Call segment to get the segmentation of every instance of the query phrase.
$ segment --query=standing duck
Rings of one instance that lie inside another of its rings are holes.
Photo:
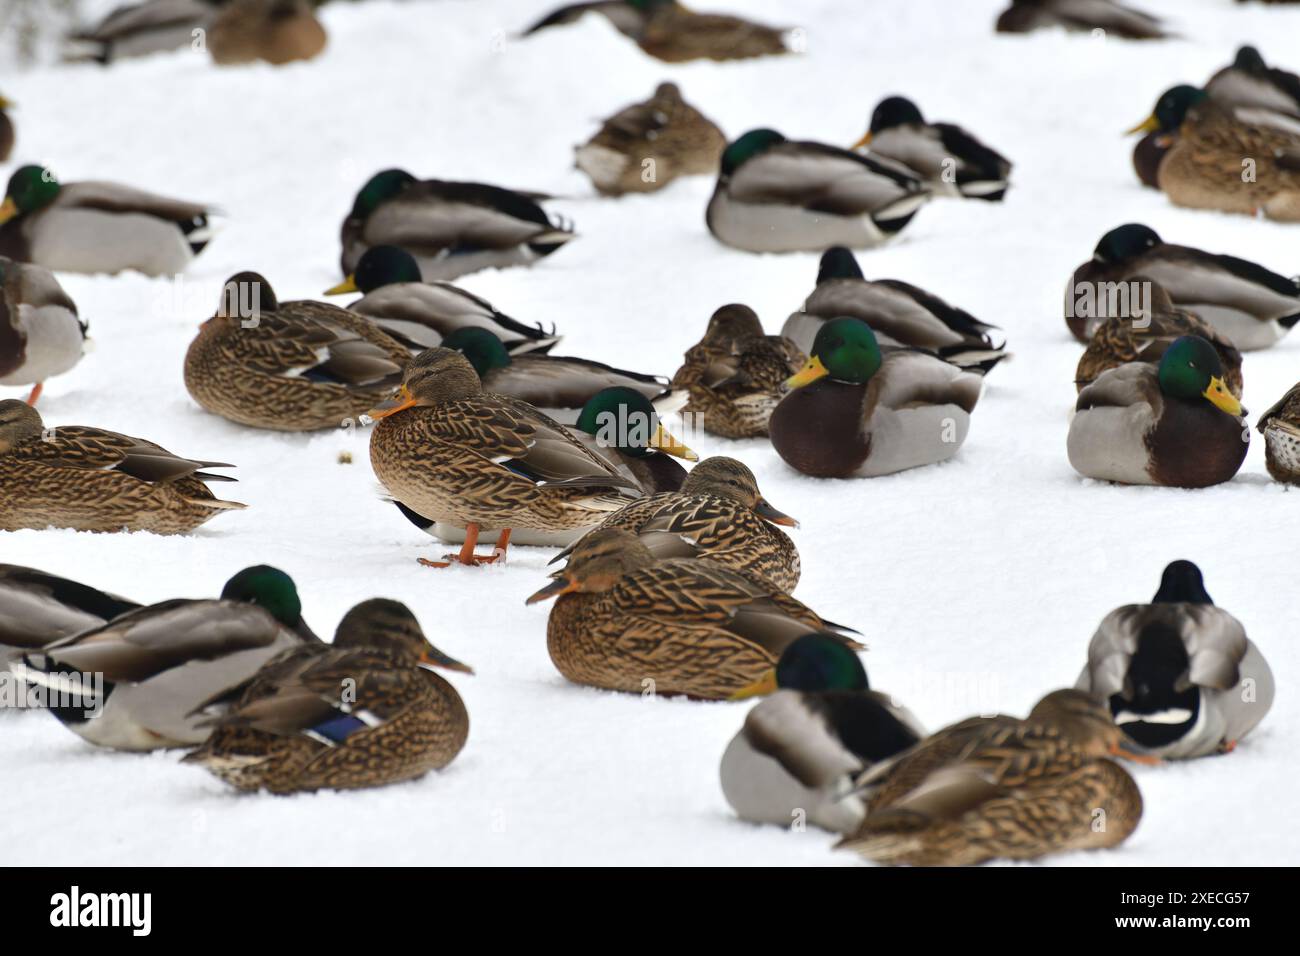
[[[239,790],[284,794],[325,789],[350,789],[380,786],[415,779],[449,764],[463,748],[468,736],[469,716],[457,689],[431,670],[436,667],[472,674],[471,669],[440,651],[429,642],[409,608],[395,600],[371,599],[353,607],[342,620],[331,645],[303,645],[262,667],[228,711],[217,719],[207,740],[181,762],[200,765]]]
[[[528,195],[490,185],[436,180],[420,181],[404,170],[390,169],[374,174],[358,193],[341,230],[342,251],[341,266],[344,276],[353,274],[364,251],[375,245],[396,245],[415,256],[421,273],[426,280],[445,280],[484,269],[530,264],[552,253],[576,236],[570,227],[552,221],[538,203]]]
[[[1231,751],[1267,715],[1274,698],[1274,680],[1268,665],[1237,619],[1215,605],[1205,589],[1201,570],[1191,561],[1179,560],[1167,565],[1152,603],[1123,606],[1107,615],[1090,642],[1087,661],[1076,686],[1106,706],[1129,742],[1140,752],[1161,758],[1190,758]]]
[[[262,61],[277,65],[314,58],[326,47],[326,33],[308,0],[230,0],[212,22],[208,31],[207,47],[215,63],[223,65]]]
[[[1062,27],[1070,31],[1103,31],[1108,35],[1137,40],[1160,39],[1170,36],[1163,28],[1161,19],[1113,0],[1012,0],[1012,5],[999,16],[996,22],[996,31],[1002,33],[1025,33],[1040,29]]]
[[[1257,424],[1258,430],[1266,437],[1266,465],[1271,475],[1278,481],[1293,484],[1300,484],[1300,382],[1289,390],[1280,400],[1261,415]]]
[[[877,246],[900,231],[931,195],[914,174],[898,166],[822,143],[791,141],[771,129],[755,129],[732,142],[723,153],[718,181],[706,211],[706,222],[713,235],[724,244],[751,252],[821,251],[837,244],[859,249]]]
[[[1236,474],[1246,456],[1250,432],[1243,422],[1244,409],[1225,384],[1222,364],[1212,344],[1199,336],[1186,335],[1170,343],[1158,365],[1138,361],[1110,368],[1080,391],[1066,444],[1071,465],[1084,477],[1127,484],[1199,488],[1228,481]]]
[[[16,137],[13,123],[7,112],[17,104],[0,94],[0,163],[7,162],[12,152]]]
[[[27,651],[41,648],[56,640],[102,625],[106,622],[140,606],[135,602],[44,571],[15,565],[0,564],[0,672],[7,670],[9,661]]]
[[[816,334],[807,366],[788,381],[792,390],[773,412],[769,427],[773,447],[792,468],[815,477],[873,477],[946,460],[957,453],[968,433],[970,416],[981,394],[982,376],[959,368],[930,353],[904,348],[881,349],[871,328],[859,318],[839,317],[826,322]]]
[[[0,386],[32,385],[26,402],[34,406],[40,395],[45,380],[68,371],[79,362],[86,348],[87,325],[79,317],[76,305],[49,271],[40,266],[18,262],[0,256]]]

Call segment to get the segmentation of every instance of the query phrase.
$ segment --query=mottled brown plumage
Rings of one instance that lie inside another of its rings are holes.
[[[4,97],[0,95],[0,162],[7,162],[12,152],[15,141],[15,128],[11,119],[8,115],[7,110],[12,107],[13,103]]]
[[[666,62],[682,62],[699,59],[721,61],[791,53],[785,37],[787,31],[727,15],[694,13],[672,0],[651,0],[646,5],[651,9],[636,41],[644,52]]]
[[[325,48],[327,40],[326,31],[314,14],[312,4],[304,0],[233,0],[224,6],[207,31],[207,47],[215,63],[224,65],[250,62],[260,60],[276,65],[314,58]]]
[[[1276,480],[1293,484],[1300,484],[1300,383],[1290,389],[1279,401],[1260,416],[1257,426],[1266,439],[1266,464],[1270,473]]]

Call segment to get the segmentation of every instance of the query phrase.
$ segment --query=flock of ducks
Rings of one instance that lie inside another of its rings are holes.
[[[203,409],[249,428],[302,432],[370,422],[370,466],[402,516],[456,551],[421,563],[436,567],[504,562],[511,543],[559,548],[560,567],[527,603],[551,601],[546,642],[555,668],[575,685],[723,701],[765,695],[721,758],[722,791],[741,819],[788,826],[799,817],[842,836],[840,845],[885,863],[962,864],[1119,844],[1136,828],[1143,806],[1135,780],[1112,757],[1148,762],[1229,752],[1267,715],[1274,691],[1269,667],[1236,618],[1214,606],[1193,563],[1171,563],[1153,600],[1113,611],[1096,630],[1077,687],[1047,694],[1026,718],[976,717],[931,733],[895,700],[870,688],[855,633],[792,597],[802,571],[789,517],[766,501],[750,468],[730,457],[701,460],[663,425],[675,411],[698,414],[705,430],[730,438],[765,437],[794,470],[827,478],[877,477],[948,460],[961,449],[987,375],[1009,356],[994,327],[911,283],[865,277],[853,253],[885,242],[935,197],[999,202],[1011,186],[1012,163],[955,123],[931,123],[903,96],[882,99],[860,141],[847,149],[754,129],[731,141],[671,83],[614,115],[574,156],[601,195],[656,191],[678,176],[717,175],[703,219],[718,242],[751,252],[820,251],[813,289],[774,336],[743,303],[720,306],[671,378],[555,353],[558,332],[507,315],[449,281],[481,269],[534,265],[576,238],[572,225],[545,212],[545,196],[382,169],[362,184],[341,227],[340,281],[326,294],[360,296],[347,306],[280,298],[260,273],[235,274],[183,357],[186,390]],[[356,605],[326,644],[307,625],[294,581],[278,569],[254,565],[229,579],[219,597],[144,605],[38,569],[0,565],[0,661],[87,742],[120,750],[189,749],[186,759],[239,789],[280,793],[393,784],[447,765],[466,744],[469,714],[454,687],[433,670],[472,671],[431,644],[407,606],[382,598]],[[211,208],[108,182],[61,182],[45,167],[23,164],[11,174],[0,211],[0,385],[33,386],[27,401],[0,401],[0,528],[185,533],[238,504],[213,494],[229,464],[179,456],[149,441],[94,427],[45,423],[35,407],[44,382],[77,365],[88,328],[53,272],[177,274],[209,241]],[[1109,231],[1067,287],[1066,326],[1085,345],[1067,448],[1071,465],[1094,480],[1197,488],[1231,479],[1246,456],[1241,353],[1274,345],[1300,318],[1300,284],[1245,260],[1166,243],[1143,224]],[[599,13],[651,55],[669,62],[788,53],[788,34],[733,18],[691,13],[670,0],[608,0],[559,9],[524,35]],[[1246,47],[1203,93],[1162,97],[1139,168],[1158,150],[1155,181],[1176,202],[1189,202],[1185,166],[1210,139],[1208,102],[1290,82]],[[1276,480],[1300,484],[1300,385],[1259,418]],[[1280,173],[1259,176],[1270,195],[1225,184],[1223,199],[1281,219],[1290,207]],[[1078,3],[1014,3],[999,30],[1056,24]],[[1078,295],[1102,287],[1146,291],[1134,308],[1082,308]],[[122,32],[98,59],[128,55]],[[1,111],[0,148],[14,135]]]

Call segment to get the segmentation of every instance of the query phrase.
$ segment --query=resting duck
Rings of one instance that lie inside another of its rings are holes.
[[[115,7],[94,26],[71,33],[66,40],[63,53],[64,60],[93,60],[105,65],[121,59],[173,50],[192,45],[195,39],[194,30],[206,30],[219,11],[222,0],[144,0]]]
[[[1071,31],[1103,31],[1108,35],[1138,40],[1167,38],[1172,35],[1163,29],[1161,19],[1111,0],[1012,0],[1012,5],[999,16],[996,22],[996,31],[1002,33],[1025,33],[1044,28],[1062,27]]]
[[[306,0],[229,0],[210,25],[207,34],[207,47],[215,63],[223,65],[262,61],[277,65],[314,58],[325,48],[327,40],[325,29],[315,15],[312,4]]]
[[[873,477],[946,460],[957,453],[968,433],[970,416],[981,394],[982,376],[961,369],[929,353],[906,348],[880,348],[870,326],[858,318],[842,317],[827,321],[816,334],[807,366],[788,381],[792,389],[772,414],[769,429],[774,449],[796,470],[818,477]]]
[[[76,305],[49,271],[37,265],[21,263],[0,256],[0,386],[32,385],[26,402],[34,406],[42,391],[44,380],[71,370],[81,359],[86,348],[87,324],[80,319]]]
[[[106,622],[140,606],[136,602],[44,571],[15,565],[0,564],[0,672],[7,670],[9,661],[27,651],[41,648],[56,640],[102,625]]]
[[[899,232],[932,195],[914,174],[898,166],[822,143],[791,141],[771,129],[755,129],[732,142],[723,153],[719,176],[705,215],[711,234],[725,245],[753,252],[821,251],[837,244],[859,249],[875,247]]]
[[[1090,643],[1087,662],[1075,686],[1107,706],[1119,728],[1138,752],[1162,758],[1189,758],[1229,752],[1269,713],[1274,697],[1274,680],[1268,665],[1236,617],[1216,607],[1206,591],[1200,569],[1191,561],[1179,560],[1165,567],[1160,587],[1150,603],[1120,607],[1104,618]]]
[[[12,120],[8,115],[7,111],[15,107],[16,103],[0,94],[0,163],[7,162],[12,152],[16,137],[15,130]]]
[[[1293,484],[1300,484],[1300,382],[1289,390],[1279,401],[1260,416],[1256,427],[1266,438],[1266,465],[1271,475],[1278,481]]]

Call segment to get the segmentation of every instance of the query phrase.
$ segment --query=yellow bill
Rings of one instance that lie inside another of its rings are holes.
[[[740,700],[758,696],[762,696],[773,693],[778,689],[775,668],[770,668],[758,680],[730,695],[729,700]]]
[[[323,294],[328,295],[336,295],[348,293],[354,293],[360,291],[355,281],[355,274],[349,274],[347,278],[338,284],[326,290]]]
[[[699,455],[683,444],[666,430],[663,425],[659,423],[651,440],[651,447],[669,455],[691,461],[699,461]]]
[[[1240,416],[1244,413],[1241,403],[1228,389],[1222,378],[1213,376],[1209,385],[1203,394],[1215,406],[1233,416]]]
[[[1156,116],[1152,114],[1140,124],[1126,131],[1126,135],[1130,135],[1138,133],[1149,133],[1157,131],[1160,127],[1159,121]]]
[[[790,388],[799,388],[810,384],[830,374],[817,355],[809,358],[806,364],[798,373],[786,380],[785,385]]]

